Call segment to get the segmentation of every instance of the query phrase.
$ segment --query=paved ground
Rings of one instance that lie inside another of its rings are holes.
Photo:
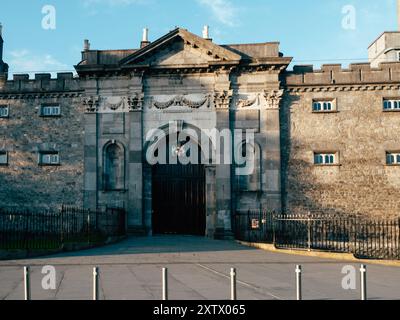
[[[32,299],[90,299],[92,287],[92,266],[99,266],[101,273],[101,299],[159,300],[161,296],[161,267],[169,267],[169,275],[170,299],[197,300],[228,300],[230,290],[229,272],[231,267],[236,267],[238,272],[238,298],[248,300],[295,299],[295,278],[294,269],[296,264],[303,265],[303,299],[359,299],[359,290],[343,290],[341,284],[344,276],[341,272],[342,267],[349,264],[340,262],[268,252],[244,247],[234,242],[216,241],[195,237],[160,236],[151,238],[131,238],[118,244],[80,252],[55,255],[50,257],[25,260],[0,262],[0,299],[19,299],[23,298],[22,266],[29,265],[32,269]],[[370,299],[400,299],[400,268],[371,265],[368,268],[368,295]],[[57,271],[57,290],[44,291],[41,287],[41,268],[45,265],[54,265]]]

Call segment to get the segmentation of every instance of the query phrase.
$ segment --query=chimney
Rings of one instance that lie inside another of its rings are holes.
[[[209,40],[213,40],[210,38],[209,31],[209,26],[207,25],[205,25],[203,29],[203,30],[202,34],[204,39]]]
[[[3,44],[4,42],[2,36],[2,25],[0,22],[0,63],[2,63],[3,59],[2,61],[3,57]]]
[[[85,39],[84,42],[84,51],[89,51],[90,49],[90,43],[88,39]]]
[[[143,34],[141,43],[140,48],[143,48],[150,44],[149,38],[148,37],[149,33],[149,29],[148,28],[144,28],[143,30]]]
[[[2,35],[2,25],[0,22],[0,88],[4,87],[5,81],[7,80],[8,76],[8,68],[9,70],[8,64],[6,64],[3,60],[3,47],[4,41]]]

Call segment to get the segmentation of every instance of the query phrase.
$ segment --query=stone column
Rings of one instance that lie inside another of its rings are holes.
[[[84,104],[86,112],[84,116],[84,125],[85,129],[84,144],[84,208],[96,209],[97,205],[97,192],[98,188],[97,173],[97,164],[98,160],[97,149],[98,134],[97,117],[99,99],[96,95],[95,97],[84,97],[82,103]]]
[[[283,90],[271,89],[273,90],[266,90],[264,96],[267,102],[266,109],[262,111],[261,122],[261,131],[266,137],[265,149],[263,152],[263,170],[262,174],[263,178],[262,185],[264,196],[262,200],[262,205],[264,209],[280,212],[282,204],[281,201],[281,158],[280,131],[280,104],[283,94]]]

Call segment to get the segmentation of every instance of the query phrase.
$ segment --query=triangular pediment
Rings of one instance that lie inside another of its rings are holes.
[[[241,56],[220,46],[215,44],[211,41],[197,36],[183,29],[176,29],[163,37],[150,44],[131,55],[121,60],[120,65],[125,66],[134,65],[161,66],[181,66],[206,65],[212,63],[237,62],[241,60]]]

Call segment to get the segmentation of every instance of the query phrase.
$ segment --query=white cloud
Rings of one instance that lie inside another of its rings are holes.
[[[235,21],[237,14],[238,9],[228,0],[197,0],[198,3],[210,9],[214,17],[221,23],[230,26],[236,26],[236,21]]]
[[[49,54],[34,54],[25,49],[8,52],[10,57],[8,63],[10,67],[10,73],[26,73],[33,74],[39,72],[48,72],[54,74],[61,71],[72,70],[71,66],[69,66],[59,61]]]

